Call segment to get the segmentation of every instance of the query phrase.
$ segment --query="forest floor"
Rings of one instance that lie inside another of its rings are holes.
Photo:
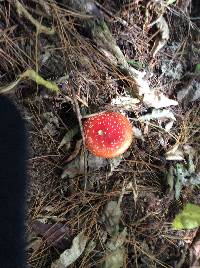
[[[200,205],[200,103],[200,8],[197,0],[133,0],[128,1],[100,0],[96,1],[82,0],[48,0],[44,1],[38,0],[0,1],[0,60],[0,93],[6,93],[17,105],[26,123],[29,138],[27,207],[27,247],[28,263],[30,268],[99,267],[109,268],[131,267],[135,268],[182,267],[200,267],[200,232],[198,228],[179,230],[172,229],[172,223],[176,215],[189,203]],[[86,151],[83,140],[82,123],[88,115],[105,111],[117,111],[127,116],[133,126],[134,138],[130,147],[122,156],[109,160],[97,157]]]

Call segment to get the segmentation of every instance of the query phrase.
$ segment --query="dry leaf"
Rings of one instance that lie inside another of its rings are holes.
[[[29,69],[22,73],[17,80],[5,86],[0,87],[0,94],[7,93],[13,89],[24,79],[29,79],[36,82],[39,85],[41,85],[45,87],[51,92],[56,94],[60,92],[60,90],[56,83],[51,81],[46,80],[35,71],[31,69]]]
[[[151,113],[141,116],[137,119],[141,122],[147,122],[151,120],[159,119],[160,124],[161,122],[167,120],[165,119],[170,120],[165,126],[165,130],[168,131],[171,129],[176,119],[172,111],[166,109],[162,110],[159,110],[153,109]]]
[[[176,120],[176,119],[172,111],[164,109],[165,110],[159,110],[153,109],[151,113],[144,115],[139,117],[138,120],[142,122],[158,119],[170,119],[174,121]]]
[[[197,230],[196,236],[195,237],[192,243],[192,244],[189,249],[190,257],[190,268],[195,268],[200,267],[200,230]]]
[[[56,116],[51,112],[45,112],[47,113],[43,113],[43,116],[46,122],[46,123],[43,128],[43,130],[50,134],[51,136],[55,136],[58,135],[59,123],[58,117]]]
[[[108,251],[108,256],[107,254],[105,258],[106,258],[104,263],[103,264],[102,266],[101,264],[101,268],[120,268],[124,267],[124,264],[125,260],[124,262],[125,256],[126,256],[124,247],[121,247],[110,253]]]
[[[137,128],[138,127],[133,126],[133,130],[134,136],[135,138],[140,139],[143,141],[144,141],[144,137],[143,137],[141,129]]]
[[[32,224],[32,228],[34,232],[38,235],[42,236],[42,237],[49,246],[54,246],[60,249],[65,249],[70,245],[73,234],[71,229],[66,225],[61,223],[49,224],[40,222],[39,220],[35,220]]]
[[[155,23],[159,31],[160,36],[156,40],[154,44],[151,52],[154,58],[158,52],[167,42],[169,38],[169,28],[167,23],[164,17],[162,16],[160,16],[151,26]]]
[[[127,230],[125,227],[124,230],[120,233],[116,235],[113,235],[110,240],[106,243],[106,247],[107,249],[104,263],[100,266],[103,268],[120,268],[124,267],[126,255],[124,246],[123,245],[127,235]]]
[[[177,100],[178,98],[179,102],[183,102],[187,107],[188,103],[193,102],[199,99],[200,97],[200,82],[199,82],[194,79],[190,79],[186,86],[184,86],[182,90],[180,90],[177,94]]]
[[[79,153],[81,149],[82,144],[82,140],[78,140],[76,143],[75,149],[74,150],[71,154],[64,162],[66,163],[71,161],[76,158]]]
[[[127,110],[132,110],[135,105],[140,102],[140,100],[127,95],[128,96],[119,96],[111,100],[111,105],[112,105],[116,106],[121,107]]]
[[[51,268],[65,268],[72,264],[73,263],[78,259],[85,249],[88,239],[89,238],[85,236],[83,232],[82,232],[78,234],[73,240],[71,248],[66,250],[61,254],[59,259],[53,263],[52,262]]]
[[[110,171],[108,175],[109,176],[111,176],[116,168],[119,166],[122,160],[123,156],[121,155],[119,156],[114,158],[108,159],[108,162],[110,167]]]
[[[104,211],[102,217],[102,222],[104,222],[105,223],[107,232],[110,234],[117,232],[118,232],[119,228],[119,222],[122,215],[122,212],[120,207],[120,203],[116,201],[111,201],[105,206]]]
[[[165,156],[167,160],[182,161],[184,160],[184,154],[182,150],[182,148],[181,150],[179,144],[177,144],[174,146],[169,150],[165,153]]]
[[[162,59],[161,66],[161,70],[163,75],[170,78],[171,79],[176,80],[180,80],[182,78],[183,74],[183,66],[180,62],[176,63],[177,62],[166,59]],[[178,48],[176,44],[172,44],[169,48],[171,53],[177,53],[175,52],[179,49]]]
[[[60,143],[58,147],[58,149],[62,148],[64,145],[68,145],[69,148],[69,145],[73,138],[78,132],[79,131],[79,127],[77,126],[75,127],[72,129],[71,129],[68,131],[67,132]]]
[[[150,107],[154,107],[154,108],[158,109],[171,106],[174,105],[178,105],[178,102],[174,100],[170,99],[167,97],[162,93],[157,93],[153,91],[150,93],[148,93],[144,94],[144,96],[143,100],[146,105]]]
[[[85,174],[84,161],[84,154],[82,153],[70,162],[63,168],[63,172],[61,176],[61,178],[67,178],[65,177],[72,178],[73,178],[79,175],[81,175]],[[87,152],[86,157],[87,164],[89,171],[93,171],[98,170],[103,167],[104,167],[109,164],[108,163],[106,159],[99,157],[93,155],[93,154],[88,153]]]
[[[84,173],[84,158],[81,154],[81,156],[77,156],[74,160],[70,162],[63,168],[63,173],[62,171],[61,177],[62,179],[67,178],[73,178],[79,175],[85,174]]]
[[[173,126],[174,122],[175,121],[171,121],[165,125],[165,131],[168,132],[170,131]]]
[[[23,16],[22,15],[26,17],[26,19],[28,19],[36,28],[38,33],[44,33],[50,35],[51,35],[55,34],[55,30],[54,28],[50,28],[45,26],[40,23],[42,22],[37,21],[28,11],[18,0],[16,0],[15,3],[19,16]]]

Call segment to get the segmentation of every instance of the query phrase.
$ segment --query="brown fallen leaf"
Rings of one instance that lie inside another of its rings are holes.
[[[59,249],[63,250],[69,247],[71,243],[73,237],[73,233],[71,229],[66,225],[61,223],[49,224],[40,222],[39,220],[35,220],[32,224],[32,228],[35,233],[40,236],[44,239],[48,246],[53,246]]]
[[[160,18],[155,21],[155,25],[156,24],[159,31],[159,36],[155,41],[151,52],[154,58],[158,52],[167,42],[169,38],[169,28],[167,23],[164,17],[162,15]]]
[[[76,158],[79,153],[81,149],[82,143],[82,138],[80,141],[79,139],[76,143],[75,148],[71,155],[63,162],[66,163],[67,163],[71,161]]]

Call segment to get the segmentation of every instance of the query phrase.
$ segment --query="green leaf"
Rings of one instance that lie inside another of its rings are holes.
[[[27,78],[31,80],[36,82],[39,85],[41,85],[45,87],[51,91],[51,92],[55,93],[59,93],[59,88],[55,82],[50,81],[46,80],[42,77],[35,71],[31,69],[26,70],[24,73],[23,72],[20,76],[21,79],[27,79]]]
[[[200,63],[198,64],[196,64],[195,71],[196,73],[200,73]]]
[[[35,19],[33,17],[25,8],[18,0],[16,0],[15,2],[14,0],[17,10],[17,11],[20,16],[24,15],[33,25],[35,25],[36,28],[38,33],[43,33],[48,34],[50,35],[55,34],[55,29],[53,28],[49,28],[43,25],[41,25],[41,23]]]
[[[42,77],[35,71],[31,69],[29,69],[24,72],[25,73],[20,74],[18,79],[15,81],[7,85],[0,87],[0,94],[2,93],[6,93],[10,91],[16,87],[21,81],[21,80],[25,79],[29,79],[35,82],[39,85],[41,85],[47,88],[50,92],[58,94],[61,91],[55,82],[46,80]]]
[[[200,226],[200,206],[189,203],[185,206],[185,207],[182,212],[177,215],[176,216],[172,224],[172,226],[173,230],[190,229],[192,229]]]
[[[167,3],[167,5],[173,4],[177,1],[175,0],[168,0]]]
[[[142,63],[138,61],[130,59],[126,61],[128,62],[127,63],[131,65],[133,67],[140,69],[144,67]]]

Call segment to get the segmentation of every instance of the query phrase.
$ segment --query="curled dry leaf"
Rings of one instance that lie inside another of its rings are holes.
[[[144,141],[144,139],[141,129],[137,128],[138,127],[133,126],[133,130],[134,136],[135,138],[140,139],[143,141]]]
[[[183,149],[186,156],[187,154],[188,160],[188,169],[190,173],[194,173],[195,172],[195,168],[196,168],[194,163],[195,161],[195,159],[194,159],[197,153],[196,152],[193,147],[187,144],[186,143],[183,147]]]
[[[111,176],[116,168],[119,166],[122,160],[122,156],[119,156],[114,158],[108,159],[108,160],[110,168],[110,172],[109,172],[108,176]]]
[[[62,148],[64,145],[67,145],[68,148],[70,145],[70,143],[75,135],[78,133],[79,129],[79,127],[77,126],[75,127],[72,129],[71,129],[68,131],[67,132],[60,143],[60,146],[59,144],[58,149]]]
[[[168,150],[168,155],[167,157],[171,160],[185,160],[185,162],[181,163],[172,163],[170,167],[167,174],[167,180],[171,192],[174,188],[176,200],[177,199],[179,199],[182,187],[185,186],[189,186],[200,185],[200,174],[196,170],[198,159],[197,155],[194,149],[190,146],[186,144],[180,150],[180,147],[177,143],[169,152]]]
[[[0,94],[3,94],[9,92],[17,86],[21,80],[19,77],[16,81],[12,82],[11,83],[0,87]]]
[[[64,165],[63,171],[61,175],[61,177],[62,179],[67,178],[73,178],[79,175],[85,174],[84,173],[84,158],[81,154],[80,156],[77,156],[74,160],[70,162],[65,166]]]
[[[88,240],[88,237],[85,236],[83,232],[82,232],[78,234],[73,240],[71,248],[64,251],[60,256],[58,260],[53,263],[52,262],[51,268],[65,268],[69,266],[77,260],[81,255],[84,251]]]
[[[154,108],[158,109],[171,106],[174,105],[178,105],[178,102],[172,99],[170,99],[162,93],[160,92],[156,92],[152,90],[153,91],[149,93],[145,93],[144,96],[143,100],[146,105],[150,107],[154,107]]]
[[[159,51],[167,42],[169,38],[169,28],[167,23],[164,17],[162,16],[158,18],[153,24],[157,24],[156,25],[159,31],[159,36],[156,40],[154,44],[151,52],[154,58]]]
[[[159,32],[159,35],[154,43],[151,53],[152,53],[153,57],[155,57],[155,56],[161,48],[165,45],[169,38],[169,28],[167,23],[163,15],[165,13],[166,9],[167,6],[165,1],[155,0],[150,0],[146,6],[146,10],[145,15],[146,13],[146,19],[145,26],[148,25],[147,27],[149,28],[153,26],[155,24]],[[153,22],[149,24],[148,22],[151,17],[152,17],[150,14],[150,9],[151,11],[153,10],[157,19],[153,21]]]
[[[190,103],[196,101],[200,98],[200,83],[197,79],[191,78],[185,86],[177,93],[177,97],[178,101],[184,104],[184,106],[186,106]]]
[[[63,168],[63,174],[62,172],[61,178],[73,178],[79,175],[81,175],[85,174],[84,161],[84,154],[82,153],[79,155],[69,163]],[[87,165],[89,172],[92,171],[98,170],[103,167],[107,166],[108,163],[106,159],[92,155],[93,154],[88,153],[87,155],[86,153],[86,159]]]
[[[184,154],[179,144],[174,145],[170,150],[168,150],[165,154],[165,156],[167,160],[182,161],[184,160]]]
[[[159,110],[153,109],[151,113],[144,115],[139,117],[138,120],[142,122],[147,121],[158,119],[169,119],[175,121],[176,119],[172,111],[166,109],[162,110]]]
[[[111,105],[115,106],[120,107],[127,110],[132,110],[135,106],[137,104],[141,101],[140,100],[127,95],[128,96],[119,96],[115,98],[114,97],[111,101]]]
[[[164,129],[168,132],[173,126],[174,122],[176,119],[172,111],[166,109],[162,110],[160,110],[152,109],[154,110],[150,113],[139,117],[138,120],[142,122],[146,122],[152,120],[159,119],[159,123],[160,122],[167,120],[171,120],[168,123],[167,122]]]
[[[75,149],[74,150],[71,154],[65,161],[65,163],[69,162],[76,158],[79,153],[81,149],[82,144],[82,140],[78,140],[76,143]]]
[[[196,152],[193,147],[187,144],[186,144],[183,146],[177,143],[169,150],[165,153],[166,159],[169,160],[175,160],[180,161],[185,159],[184,156],[187,156],[188,160],[188,168],[191,174],[192,173],[195,171],[194,160],[195,155],[196,157]]]

